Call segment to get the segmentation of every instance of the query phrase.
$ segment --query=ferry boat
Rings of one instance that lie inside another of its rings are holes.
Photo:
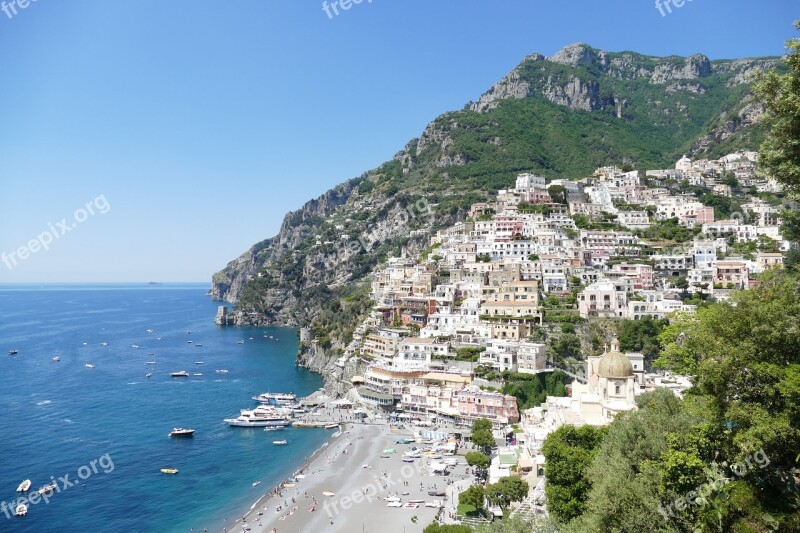
[[[175,427],[169,434],[170,437],[192,437],[195,432],[195,429],[183,428]]]
[[[223,419],[229,426],[236,427],[267,427],[286,426],[292,421],[284,415],[260,413],[256,413],[255,410],[243,410],[241,414],[235,418]]]
[[[27,515],[28,509],[27,505],[23,504],[19,504],[16,508],[15,511],[15,515],[19,517],[23,517]]]
[[[31,481],[30,479],[26,479],[21,482],[17,489],[17,492],[26,492],[30,489],[31,485]]]
[[[188,377],[189,375],[189,373],[185,371],[177,371],[179,372],[174,372],[169,375],[172,377]]]
[[[293,393],[268,393],[263,393],[253,397],[253,400],[263,403],[296,404],[296,395]]]

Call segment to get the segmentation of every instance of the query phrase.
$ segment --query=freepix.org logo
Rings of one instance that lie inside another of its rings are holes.
[[[76,228],[91,217],[97,214],[103,215],[109,212],[111,206],[105,196],[101,194],[81,207],[75,210],[70,222],[66,217],[55,223],[48,223],[48,229],[15,250],[0,253],[0,261],[10,270],[17,266],[19,262],[28,259],[31,255],[43,250],[47,251],[55,241]]]

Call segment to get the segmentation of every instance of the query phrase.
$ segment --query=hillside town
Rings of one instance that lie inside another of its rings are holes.
[[[346,397],[371,410],[461,436],[478,418],[490,420],[500,447],[492,455],[488,482],[516,473],[526,480],[531,490],[517,513],[547,514],[544,492],[545,461],[541,449],[546,436],[565,424],[603,426],[620,413],[636,409],[635,397],[646,391],[664,387],[679,395],[692,384],[688,378],[653,369],[651,358],[640,352],[623,353],[615,333],[610,330],[593,352],[584,345],[579,357],[561,358],[552,346],[565,332],[574,333],[576,325],[606,320],[661,320],[679,313],[694,313],[703,302],[727,300],[733,291],[751,287],[757,274],[782,266],[788,243],[781,238],[780,184],[759,175],[757,152],[737,152],[715,160],[680,159],[673,168],[641,172],[629,168],[603,167],[582,180],[546,180],[542,175],[518,174],[512,188],[498,191],[495,201],[472,204],[467,220],[438,232],[420,257],[391,257],[374,276],[371,289],[372,308],[335,365],[343,380],[353,385]],[[545,375],[558,371],[570,377],[563,395],[547,396],[544,403],[524,408],[516,396],[502,393],[502,375]],[[309,346],[317,342],[308,328],[300,331],[301,341]],[[447,523],[458,523],[459,517],[443,517]]]

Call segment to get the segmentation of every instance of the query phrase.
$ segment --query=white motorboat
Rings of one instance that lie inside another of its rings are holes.
[[[19,504],[16,508],[15,511],[15,515],[19,517],[23,517],[27,515],[28,509],[27,505],[23,504]]]
[[[138,349],[141,347],[137,344],[133,344],[132,347],[134,349]]]
[[[8,355],[14,355],[18,354],[18,350],[16,349],[11,349],[10,351],[9,349]]]
[[[188,377],[189,375],[189,373],[185,371],[177,371],[179,372],[174,372],[169,375],[172,377]]]
[[[257,401],[261,403],[272,403],[291,404],[295,404],[296,400],[296,395],[293,393],[274,393],[266,392],[253,397],[253,400]]]
[[[147,378],[151,378],[152,377],[152,373],[147,373],[145,377]]]
[[[52,494],[54,490],[58,488],[57,484],[54,482],[49,484],[42,487],[37,491],[39,495]]]
[[[156,361],[147,361],[146,364],[149,365],[155,365],[156,363]]]
[[[106,346],[110,345],[109,344],[108,342],[101,342],[100,345],[105,347]]]
[[[284,445],[288,444],[288,441],[286,440],[277,440],[272,442],[273,445]]]
[[[195,434],[195,429],[175,427],[169,434],[170,437],[191,437]]]
[[[244,344],[245,341],[244,340],[240,340],[236,343],[239,344]]]
[[[84,365],[86,368],[95,368],[95,365],[90,363],[88,363]]]
[[[396,508],[400,508],[404,505],[399,501],[393,501],[388,503],[387,502],[387,507]]]
[[[195,361],[195,363],[193,364],[200,365],[201,365],[205,363],[202,361]]]
[[[52,356],[52,361],[57,362],[61,361],[59,356],[54,356],[53,358]]]
[[[227,374],[229,371],[226,369],[218,369],[214,372],[222,374]]]
[[[203,376],[203,373],[193,373],[194,378],[195,377],[199,377]]]
[[[24,479],[20,484],[17,489],[17,492],[26,492],[30,489],[31,485],[31,480],[29,479]]]
[[[241,414],[237,417],[223,420],[230,426],[235,427],[270,427],[285,426],[291,423],[290,419],[284,415],[260,413],[256,413],[255,410],[243,410]]]
[[[261,482],[262,481],[258,480],[252,483],[253,488],[254,487],[258,486],[258,484],[259,486]]]

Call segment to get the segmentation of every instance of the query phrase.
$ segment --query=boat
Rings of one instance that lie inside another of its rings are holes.
[[[18,354],[18,350],[16,349],[11,349],[10,351],[9,349],[8,355],[14,355]]]
[[[270,403],[291,404],[295,404],[297,396],[293,393],[274,393],[266,392],[253,397],[252,399],[261,403]]]
[[[191,340],[187,340],[188,345],[189,344],[191,344],[194,342]]]
[[[177,371],[179,372],[174,372],[169,375],[172,377],[188,377],[189,375],[189,373],[185,371]]]
[[[26,479],[21,482],[17,489],[17,492],[26,492],[30,489],[31,485],[31,481],[30,479]]]
[[[204,346],[200,343],[197,343],[193,345],[196,347],[200,347]]]
[[[110,344],[107,342],[101,342],[100,345],[103,346],[107,346]]]
[[[57,362],[61,361],[59,356],[54,356],[53,358],[52,356],[52,361]]]
[[[137,344],[133,344],[132,347],[134,349],[138,349],[141,347]]]
[[[423,499],[409,499],[408,502],[410,503],[421,504],[425,503],[425,500]]]
[[[223,419],[229,426],[236,427],[271,427],[286,426],[292,422],[287,416],[279,414],[272,414],[260,412],[253,410],[243,410],[241,414],[235,418]]]
[[[229,371],[226,369],[218,369],[214,372],[222,374],[227,374]]]
[[[339,428],[339,424],[329,424],[325,426],[324,425],[324,429],[335,429]]]
[[[432,491],[428,491],[428,495],[431,496],[438,497],[442,497],[446,496],[446,492],[443,490],[430,490]]]
[[[155,365],[156,363],[156,361],[149,361],[145,363],[148,365]]]
[[[262,481],[258,480],[252,483],[253,488],[254,487],[258,486],[258,484],[259,486],[261,482]]]
[[[152,377],[152,373],[147,373],[146,376],[146,378],[150,378]]]
[[[147,331],[146,329],[147,333],[152,333],[155,331],[152,329],[147,329]]]
[[[19,517],[22,517],[27,515],[28,509],[27,505],[23,504],[19,504],[16,508],[15,511],[15,515]]]
[[[407,502],[404,507],[406,509],[417,509],[419,506],[419,504],[410,502]]]
[[[323,495],[327,497],[331,497],[335,496],[335,493],[331,491],[323,491],[322,494]]]
[[[195,377],[199,377],[203,376],[203,373],[193,373],[194,378]]]
[[[39,495],[51,494],[54,490],[58,488],[58,486],[56,482],[54,482],[49,484],[42,487],[37,491]]]
[[[424,507],[431,508],[438,508],[442,507],[442,503],[440,501],[436,500],[434,501],[426,502]]]
[[[400,508],[404,505],[399,501],[393,501],[388,503],[387,502],[387,507],[398,508]]]
[[[160,470],[163,474],[167,474],[172,475],[178,474],[179,471],[177,469],[171,468],[161,468]]]
[[[193,364],[200,365],[201,365],[205,363],[202,361],[195,361],[195,363]]]
[[[175,427],[169,434],[170,437],[192,437],[195,432],[195,429]]]
[[[284,445],[288,444],[288,441],[286,440],[276,440],[271,443],[274,445]]]
[[[236,343],[239,344],[244,344],[245,341],[244,340],[240,340]]]
[[[86,368],[95,368],[95,365],[90,363],[88,363],[84,365]]]
[[[413,463],[415,459],[414,457],[409,457],[407,456],[402,458],[402,461],[405,462],[409,463]]]

